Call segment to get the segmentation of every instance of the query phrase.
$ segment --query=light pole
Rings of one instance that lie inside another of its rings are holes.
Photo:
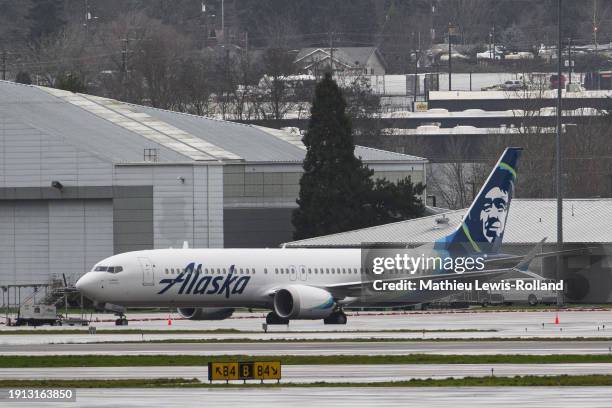
[[[451,23],[449,21],[448,30],[448,70],[449,74],[448,79],[448,90],[451,91],[452,89],[452,41],[451,36],[453,31],[453,27]]]
[[[563,216],[562,212],[563,208],[562,187],[561,150],[562,120],[562,53],[562,0],[558,0],[558,48],[557,97],[555,152],[556,193],[557,197],[557,242],[556,269],[556,281],[560,280],[560,271],[562,258],[560,252],[563,248]],[[557,305],[561,305],[562,301],[559,293],[557,293]]]

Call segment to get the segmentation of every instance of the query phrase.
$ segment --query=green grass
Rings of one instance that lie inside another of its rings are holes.
[[[133,355],[123,356],[101,355],[21,356],[3,356],[0,360],[0,368],[68,367],[155,366],[205,366],[208,362],[221,361],[253,361],[280,360],[284,365],[347,364],[531,364],[578,363],[612,363],[612,355],[608,354],[566,355],[504,355],[500,354],[480,355],[447,355],[425,354],[407,354],[405,355],[382,355],[378,356],[356,355],[309,356],[259,356],[255,357],[247,355],[194,356],[186,355]]]
[[[228,388],[249,388],[262,387],[271,388],[294,387],[409,387],[466,387],[533,386],[612,386],[612,375],[587,375],[575,376],[563,375],[561,376],[526,376],[504,377],[477,377],[434,379],[414,379],[403,381],[375,382],[367,383],[341,383],[319,382],[306,384],[298,383],[282,383],[270,382],[262,384],[252,382],[245,384],[227,384],[220,382],[211,384],[194,379],[174,378],[99,380],[0,380],[0,388],[32,388],[36,387],[81,388],[142,388],[177,387]]]
[[[66,388],[130,388],[134,387],[139,388],[174,387],[189,385],[198,385],[202,384],[198,379],[173,378],[157,378],[155,379],[120,379],[106,380],[102,379],[90,380],[63,380],[59,379],[45,380],[0,380],[0,388],[20,388],[24,387],[33,388],[47,388],[51,387]]]

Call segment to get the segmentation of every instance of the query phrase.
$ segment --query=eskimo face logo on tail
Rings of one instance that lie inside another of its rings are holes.
[[[486,189],[480,194],[476,201],[473,209],[469,213],[466,221],[474,241],[479,245],[481,250],[496,247],[496,241],[501,242],[504,233],[510,202],[514,189],[514,181],[515,173],[507,170],[503,163],[499,167],[501,171],[494,173],[493,182],[487,184],[488,190]]]
[[[482,224],[482,233],[484,238],[490,243],[502,236],[504,231],[506,222],[509,197],[509,191],[505,191],[498,187],[494,187],[486,193],[480,215],[480,220]]]
[[[228,275],[206,275],[202,276],[202,264],[198,264],[196,268],[194,263],[190,263],[179,275],[174,278],[166,278],[159,281],[160,285],[165,285],[157,294],[163,294],[173,287],[179,287],[178,292],[179,295],[187,295],[191,294],[196,295],[224,295],[227,299],[232,295],[239,295],[243,293],[250,279],[250,276],[240,276],[234,275],[235,266],[231,264]]]

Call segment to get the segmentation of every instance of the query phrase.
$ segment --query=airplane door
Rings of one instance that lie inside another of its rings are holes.
[[[154,280],[153,267],[151,262],[149,258],[140,257],[138,258],[143,274],[143,286],[150,286],[154,285]]]
[[[290,281],[296,281],[297,279],[297,273],[296,268],[294,265],[290,265],[289,267],[290,275]]]
[[[307,271],[305,266],[304,265],[300,265],[299,268],[299,277],[301,281],[306,281],[307,279]]]

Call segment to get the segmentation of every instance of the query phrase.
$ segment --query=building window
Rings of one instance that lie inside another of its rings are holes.
[[[146,162],[157,162],[158,160],[158,149],[156,148],[145,148],[144,151],[143,156],[143,160]]]

